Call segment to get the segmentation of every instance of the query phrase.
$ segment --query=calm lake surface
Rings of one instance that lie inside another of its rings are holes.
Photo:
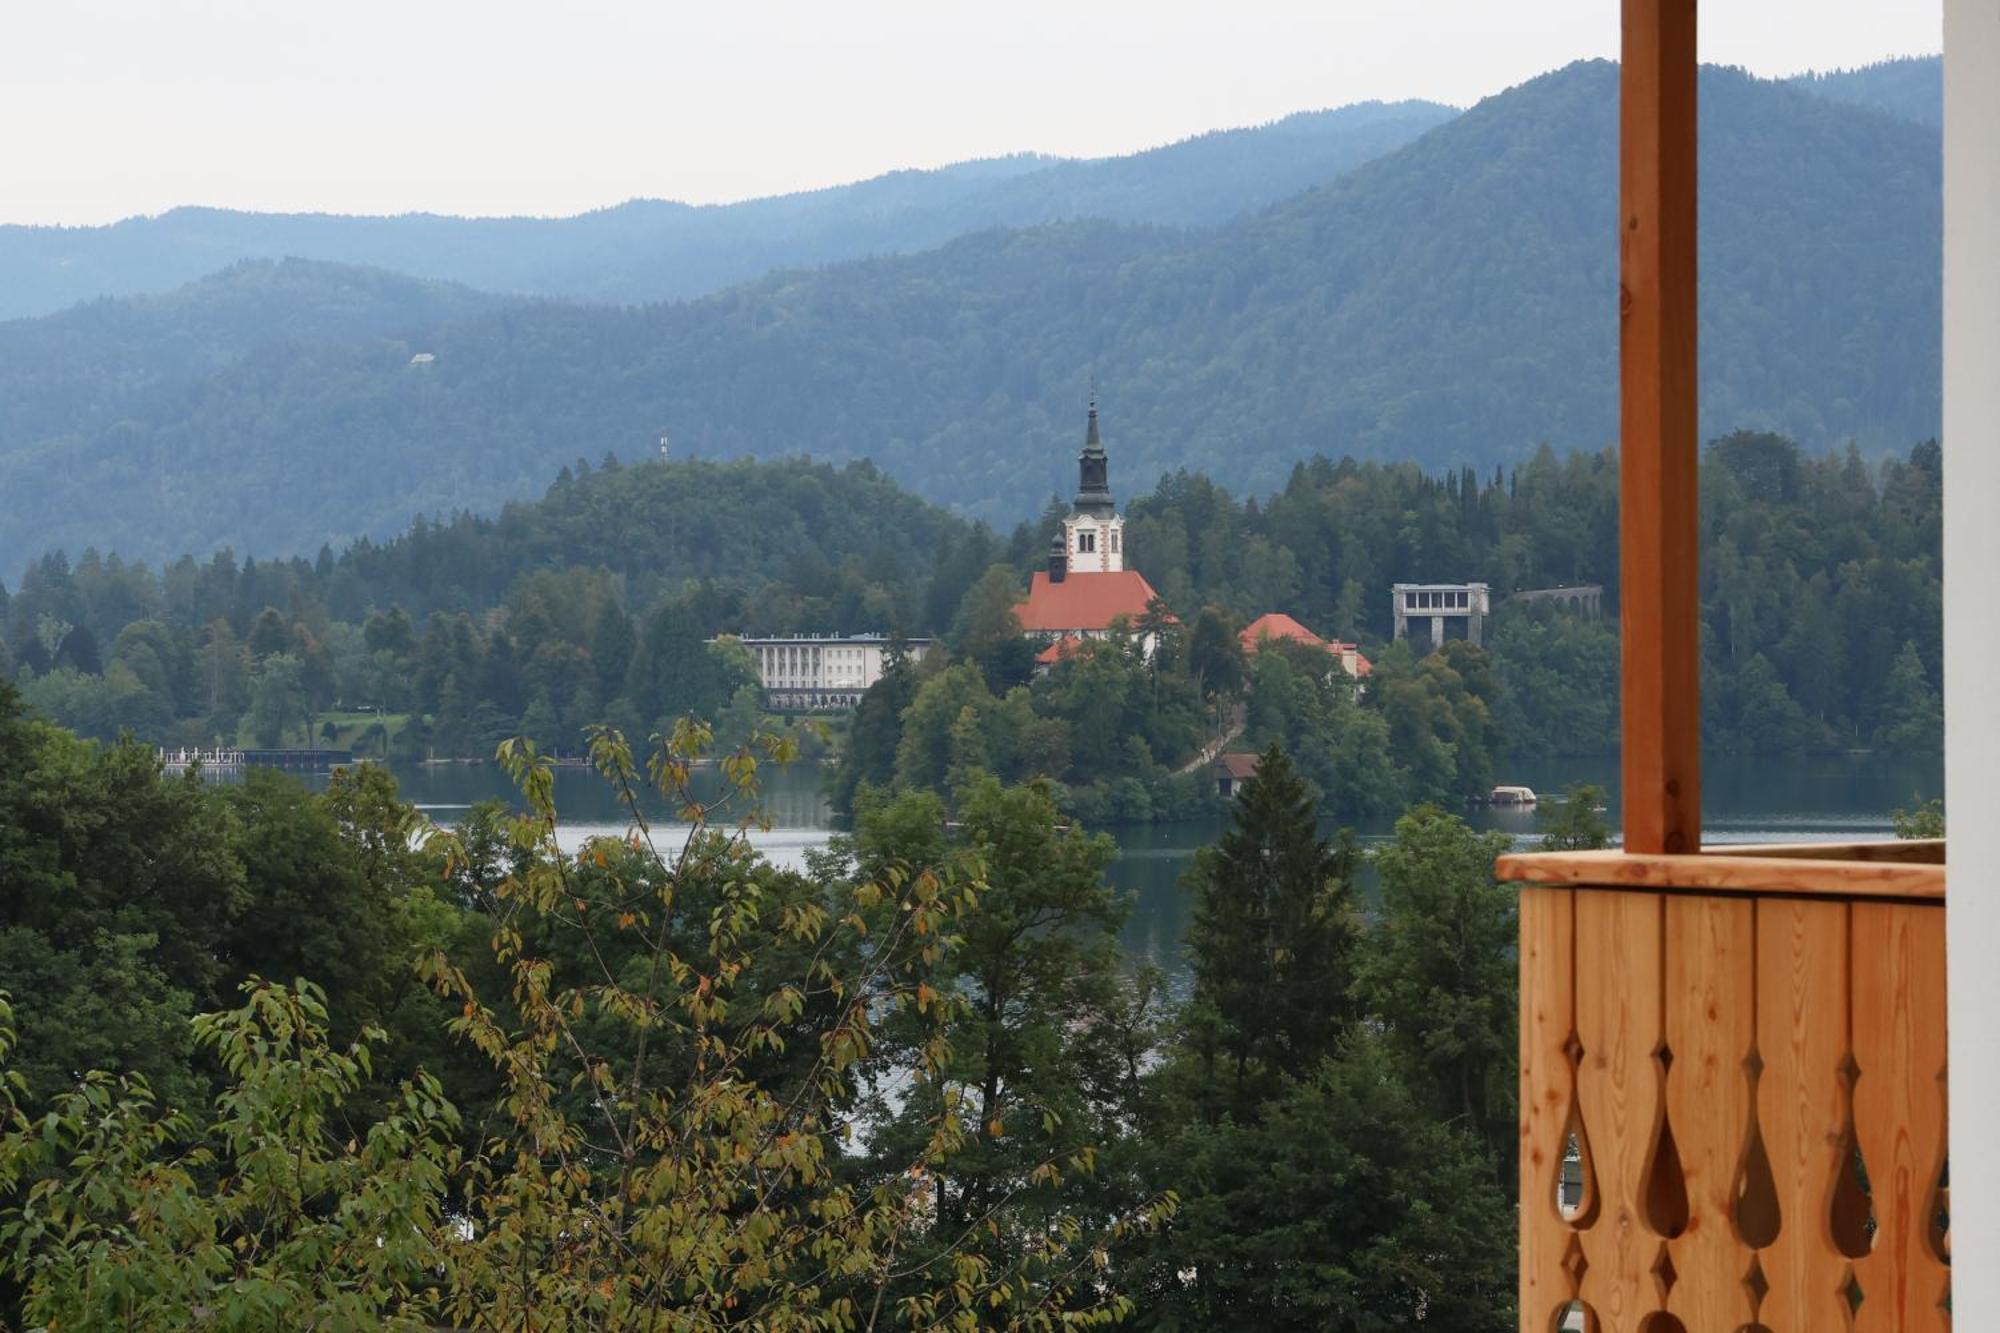
[[[1704,775],[1706,838],[1711,843],[1851,840],[1892,836],[1891,813],[1943,792],[1942,759],[1860,755],[1764,759],[1707,758]],[[1109,829],[1121,848],[1109,878],[1133,895],[1133,911],[1123,933],[1127,950],[1162,967],[1178,980],[1185,972],[1180,947],[1190,907],[1177,881],[1197,848],[1215,839],[1219,823],[1208,821]],[[752,839],[774,863],[798,868],[808,850],[824,846],[835,830],[816,766],[767,771],[763,803],[775,827]],[[394,767],[405,797],[442,824],[455,822],[474,802],[515,796],[504,774],[492,764]],[[556,793],[564,845],[577,845],[594,836],[623,834],[624,816],[607,788],[587,769],[562,769],[557,772]],[[1516,765],[1500,775],[1505,782],[1530,785],[1546,798],[1579,781],[1596,784],[1608,792],[1606,818],[1616,824],[1619,767],[1615,758]],[[1476,807],[1465,813],[1475,827],[1503,831],[1524,844],[1538,836],[1533,812]],[[1355,825],[1364,846],[1389,838],[1394,819],[1377,819]],[[647,812],[667,823],[664,805],[655,800]]]

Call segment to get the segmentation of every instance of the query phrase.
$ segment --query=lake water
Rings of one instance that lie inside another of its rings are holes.
[[[1705,835],[1708,842],[1842,841],[1892,836],[1891,813],[1942,793],[1942,759],[1854,755],[1769,759],[1707,758],[1704,775]],[[1220,824],[1208,821],[1109,829],[1121,848],[1109,878],[1133,895],[1133,911],[1123,933],[1127,950],[1160,966],[1177,978],[1185,974],[1180,949],[1190,906],[1177,881],[1197,848],[1213,840]],[[753,835],[754,844],[776,864],[799,868],[807,851],[824,845],[834,832],[818,768],[802,766],[767,772],[762,802],[774,828]],[[504,774],[494,764],[395,767],[404,795],[437,821],[451,824],[477,801],[515,796]],[[605,785],[586,769],[561,769],[555,778],[561,840],[568,847],[592,837],[624,833],[623,813]],[[1507,782],[1532,786],[1546,798],[1577,782],[1593,783],[1607,791],[1607,819],[1616,820],[1619,781],[1616,758],[1516,765],[1502,775]],[[1538,836],[1534,813],[1517,809],[1475,808],[1466,817],[1477,827],[1505,832],[1524,845]],[[1365,846],[1391,836],[1393,818],[1358,822],[1356,831]],[[663,802],[654,801],[647,814],[669,824]]]

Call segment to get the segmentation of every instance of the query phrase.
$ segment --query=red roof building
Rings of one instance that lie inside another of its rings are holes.
[[[1062,531],[1053,538],[1047,569],[1034,573],[1027,597],[1013,608],[1024,634],[1044,643],[1036,659],[1044,670],[1075,654],[1083,638],[1104,638],[1122,617],[1136,634],[1157,594],[1140,572],[1124,567],[1123,519],[1118,515],[1109,484],[1108,460],[1102,441],[1094,395],[1087,414],[1085,443],[1079,458],[1079,486],[1069,514],[1062,519]],[[1152,634],[1140,634],[1140,651],[1150,658],[1156,647]]]
[[[1228,753],[1218,757],[1211,767],[1211,772],[1216,782],[1218,795],[1225,799],[1236,796],[1245,782],[1254,775],[1259,766],[1260,756],[1254,753]]]
[[[1265,640],[1281,640],[1301,643],[1328,651],[1338,658],[1347,674],[1356,679],[1366,678],[1372,671],[1372,664],[1359,652],[1358,645],[1335,640],[1325,640],[1314,634],[1291,616],[1281,613],[1267,613],[1254,621],[1241,632],[1240,641],[1246,655],[1255,654]]]
[[[1325,640],[1314,634],[1293,618],[1283,613],[1265,613],[1241,631],[1240,640],[1244,653],[1256,653],[1261,641],[1267,638],[1289,640],[1323,648],[1328,646]]]
[[[1096,573],[1073,573],[1056,580],[1046,569],[1034,573],[1027,598],[1014,608],[1022,629],[1029,634],[1103,634],[1110,630],[1114,621],[1123,616],[1136,626],[1157,594],[1137,570]]]

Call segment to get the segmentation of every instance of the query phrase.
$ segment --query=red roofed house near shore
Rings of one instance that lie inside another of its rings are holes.
[[[1079,488],[1061,534],[1052,544],[1047,570],[1035,572],[1027,597],[1014,608],[1023,633],[1045,645],[1036,659],[1044,669],[1074,654],[1085,639],[1108,637],[1121,617],[1135,633],[1157,595],[1143,575],[1124,566],[1123,525],[1108,487],[1108,462],[1100,437],[1095,400],[1089,407],[1085,444],[1079,459]],[[1141,635],[1141,650],[1150,657],[1155,647],[1153,634]]]
[[[1365,679],[1372,671],[1372,664],[1359,652],[1358,645],[1337,640],[1325,640],[1314,634],[1292,617],[1282,613],[1266,613],[1241,631],[1240,640],[1245,655],[1256,653],[1265,640],[1288,640],[1320,648],[1334,655],[1347,675],[1356,679]]]

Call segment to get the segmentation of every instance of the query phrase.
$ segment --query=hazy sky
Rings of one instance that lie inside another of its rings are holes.
[[[958,0],[711,0],[704,4],[548,0],[0,0],[0,222],[100,222],[190,202],[269,210],[562,214],[642,196],[718,201],[848,181],[888,170],[1028,149],[1079,156],[1130,151],[1199,132],[1367,98],[1425,97],[1462,105],[1576,58],[1616,53],[1618,0],[1012,0],[974,5]],[[1704,58],[1777,75],[1939,49],[1939,0],[1729,0],[1703,6]]]

